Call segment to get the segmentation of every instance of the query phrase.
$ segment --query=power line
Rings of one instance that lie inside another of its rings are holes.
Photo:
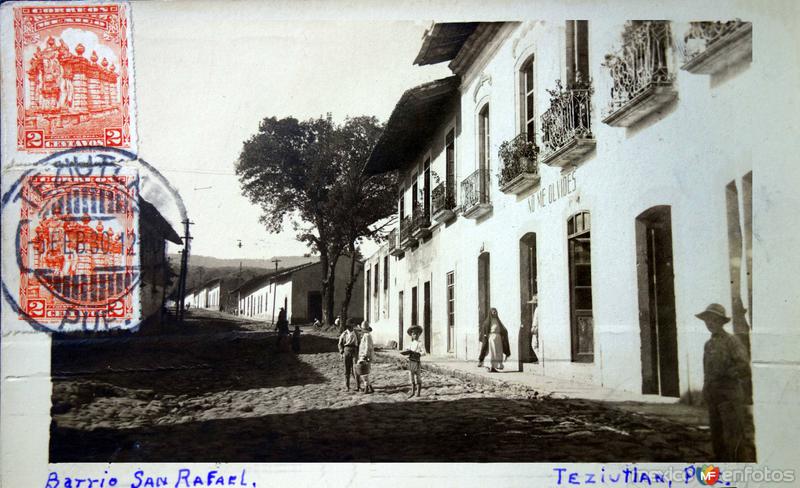
[[[231,172],[225,172],[209,170],[193,170],[171,169],[159,168],[158,167],[159,171],[166,172],[182,173],[199,174],[209,175],[226,176],[236,176],[236,174]]]

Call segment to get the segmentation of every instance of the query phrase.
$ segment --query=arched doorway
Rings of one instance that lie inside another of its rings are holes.
[[[679,385],[676,315],[675,310],[674,281],[671,227],[671,210],[667,205],[651,207],[636,218],[636,243],[641,349],[642,377],[642,393],[679,397]]]

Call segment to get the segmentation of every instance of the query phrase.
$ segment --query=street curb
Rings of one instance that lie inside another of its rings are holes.
[[[423,360],[420,367],[424,370],[439,374],[455,377],[467,381],[489,386],[498,386],[518,388],[534,393],[538,396],[540,392],[527,386],[502,380],[498,378],[489,378],[473,373],[466,372],[441,366],[430,362],[427,363]],[[377,356],[388,359],[405,369],[407,361],[402,357],[398,357],[396,351],[376,351]]]

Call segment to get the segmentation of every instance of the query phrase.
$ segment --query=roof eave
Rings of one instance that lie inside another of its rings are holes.
[[[456,75],[423,84],[405,91],[397,103],[390,117],[383,134],[374,148],[364,168],[364,174],[379,174],[400,169],[404,166],[414,149],[408,146],[410,140],[424,140],[435,127],[440,123],[440,119],[433,119],[433,114],[443,115],[441,109],[458,100],[459,79]]]
[[[462,23],[436,23],[426,31],[423,37],[423,41],[419,51],[413,63],[421,66],[441,63],[453,59],[457,54],[463,44],[481,23],[479,22],[464,22]]]

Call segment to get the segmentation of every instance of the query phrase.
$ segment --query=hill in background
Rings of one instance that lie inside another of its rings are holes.
[[[278,269],[291,267],[306,263],[319,261],[319,257],[307,254],[302,256],[278,256],[267,259],[225,259],[207,256],[197,255],[190,255],[189,260],[189,265],[192,266],[208,268],[222,268],[235,267],[238,271],[240,260],[243,268],[260,268],[266,271],[275,269],[275,264],[271,261],[276,258],[280,260]],[[174,263],[180,263],[180,254],[169,254],[170,260]]]
[[[241,259],[242,267],[240,276],[239,259],[223,259],[212,257],[196,255],[190,255],[187,278],[186,291],[191,290],[202,285],[207,282],[216,279],[223,279],[230,289],[252,278],[275,270],[275,264],[269,259]],[[319,256],[279,256],[278,270],[312,262],[319,261]],[[180,264],[180,255],[170,253],[169,257],[175,272],[178,272]]]

